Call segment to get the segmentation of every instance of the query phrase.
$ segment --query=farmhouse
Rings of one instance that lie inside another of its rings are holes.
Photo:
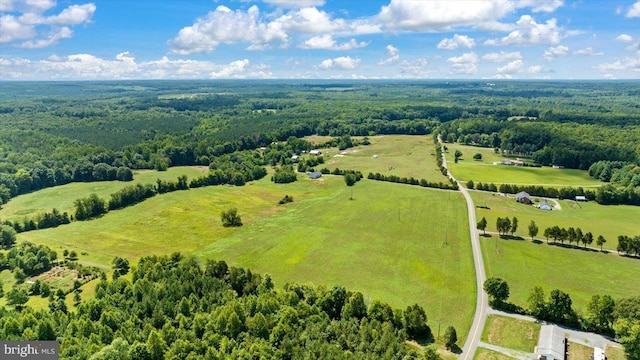
[[[523,191],[524,192],[520,192],[515,195],[516,199],[516,201],[520,203],[531,204],[533,203],[529,194]]]
[[[535,348],[535,352],[539,357],[540,360],[566,360],[566,339],[560,328],[553,325],[543,325],[541,328],[537,347]]]
[[[581,201],[585,202],[589,200],[584,196],[576,196],[575,199],[575,201]]]
[[[323,173],[315,171],[317,172],[310,172],[308,173],[309,179],[317,179],[321,177]]]
[[[541,210],[553,210],[553,206],[545,200],[544,200],[540,203],[539,208]]]
[[[309,154],[313,155],[318,156],[322,155],[322,152],[319,150],[316,149],[309,151]]]

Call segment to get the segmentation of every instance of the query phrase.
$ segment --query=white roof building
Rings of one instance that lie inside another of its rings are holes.
[[[541,360],[565,360],[565,342],[566,340],[563,332],[559,327],[552,325],[543,325],[541,328],[537,347],[536,348],[536,352]]]
[[[593,360],[605,360],[606,358],[604,349],[596,347],[595,346],[594,351]]]

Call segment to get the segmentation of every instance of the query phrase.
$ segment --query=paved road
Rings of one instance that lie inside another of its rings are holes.
[[[463,185],[458,182],[448,170],[444,150],[442,154],[443,165],[447,170],[447,176],[457,182],[460,190],[464,196],[467,203],[470,234],[476,274],[477,286],[477,294],[476,307],[474,319],[466,341],[462,348],[462,352],[458,359],[467,360],[472,359],[480,342],[480,338],[483,330],[489,308],[488,303],[488,298],[483,289],[483,285],[486,279],[485,270],[479,240],[478,231],[476,230],[477,224],[474,203],[468,191]],[[438,140],[441,145],[440,135]]]

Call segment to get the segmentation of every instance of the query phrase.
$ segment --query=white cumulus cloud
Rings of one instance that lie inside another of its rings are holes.
[[[455,50],[461,48],[467,48],[469,49],[475,47],[475,40],[465,35],[454,34],[453,38],[447,38],[443,39],[438,43],[437,48],[447,50]]]
[[[630,70],[640,72],[640,55],[637,57],[625,57],[612,63],[609,63],[598,65],[598,69],[602,72],[607,73],[612,70],[617,71],[621,71]]]
[[[365,47],[369,44],[366,42],[358,42],[353,38],[349,41],[341,44],[336,42],[332,35],[327,34],[320,36],[316,36],[308,39],[298,46],[301,48],[306,49],[314,49],[337,50],[349,50]]]
[[[382,60],[378,62],[378,65],[388,65],[392,64],[396,62],[400,59],[399,51],[400,50],[391,45],[387,45],[385,53],[387,57],[387,58]]]
[[[638,1],[631,6],[626,14],[626,17],[640,17],[640,1]]]
[[[596,52],[592,47],[588,47],[586,48],[574,51],[573,54],[579,55],[590,56],[599,56],[604,55],[604,52]]]
[[[262,0],[263,2],[274,5],[279,7],[288,8],[298,8],[307,7],[322,6],[325,4],[325,0]]]
[[[633,41],[633,37],[627,34],[622,34],[615,38],[617,39],[614,40],[621,42],[631,42]]]
[[[563,45],[561,45],[554,47],[549,47],[544,53],[542,57],[548,61],[552,61],[558,57],[563,56],[567,54],[569,50],[569,48]]]
[[[458,74],[477,74],[477,64],[479,63],[479,59],[477,55],[473,52],[469,52],[462,55],[458,57],[452,57],[447,59],[448,62],[452,63],[451,68],[452,72]]]
[[[522,59],[522,56],[520,52],[506,52],[502,51],[499,53],[488,53],[482,56],[482,60],[483,60],[491,62],[504,62],[517,60]]]
[[[519,0],[517,4],[518,8],[526,7],[530,7],[534,13],[539,12],[553,12],[564,4],[564,0]]]
[[[327,70],[330,69],[349,70],[357,68],[360,62],[360,58],[352,58],[348,56],[338,57],[336,58],[323,60],[318,66],[321,69]]]
[[[515,25],[515,29],[506,36],[499,39],[492,39],[485,41],[485,45],[507,46],[508,45],[554,45],[560,42],[563,37],[561,33],[562,29],[557,26],[557,22],[556,18],[548,20],[544,23],[537,23],[534,18],[529,15],[522,15]]]

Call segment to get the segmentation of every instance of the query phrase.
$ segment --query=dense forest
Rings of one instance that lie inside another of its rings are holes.
[[[62,359],[253,359],[257,358],[284,359],[440,359],[432,348],[421,349],[408,344],[408,340],[430,341],[432,337],[424,309],[415,304],[403,310],[393,309],[387,304],[374,300],[366,307],[363,294],[337,286],[330,289],[305,285],[287,284],[283,290],[275,290],[269,274],[262,276],[242,268],[230,267],[223,261],[207,260],[203,267],[193,258],[174,253],[170,256],[141,258],[130,282],[122,277],[112,281],[103,280],[97,285],[95,296],[89,300],[78,304],[75,311],[51,306],[51,311],[34,311],[28,308],[18,311],[0,310],[0,338],[8,340],[59,340]]]

